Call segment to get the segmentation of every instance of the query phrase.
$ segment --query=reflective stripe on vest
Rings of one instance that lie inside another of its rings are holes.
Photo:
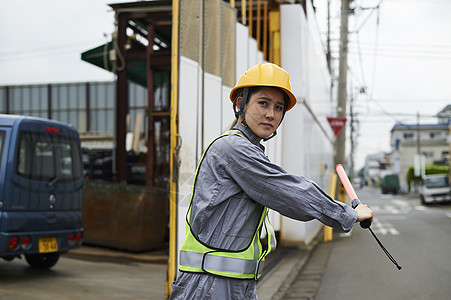
[[[276,248],[276,242],[274,230],[269,221],[268,214],[268,208],[262,206],[262,211],[260,219],[252,240],[246,248],[240,251],[233,251],[225,249],[217,249],[209,247],[198,240],[191,230],[189,221],[191,214],[192,202],[195,190],[195,187],[200,166],[210,146],[219,138],[233,134],[245,138],[239,130],[231,130],[217,138],[211,143],[204,152],[197,167],[192,190],[189,208],[186,219],[186,237],[180,251],[180,270],[186,272],[207,273],[231,278],[242,279],[253,279],[257,280],[261,275],[263,265],[266,255]],[[267,249],[263,252],[260,240],[260,235],[263,223],[267,233]]]
[[[220,253],[201,253],[186,251],[181,250],[180,253],[180,260],[184,262],[183,265],[192,267],[196,269],[206,270],[208,272],[219,272],[233,274],[251,274],[253,278],[254,274],[261,275],[261,271],[263,266],[263,262],[258,263],[258,261],[250,260],[245,259],[218,255]]]

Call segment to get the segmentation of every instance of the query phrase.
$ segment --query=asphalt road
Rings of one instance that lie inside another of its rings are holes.
[[[355,226],[350,235],[345,235],[334,232],[334,241],[327,243],[319,243],[312,253],[307,263],[281,299],[351,300],[356,299],[450,299],[451,289],[451,205],[441,205],[421,206],[419,199],[400,195],[381,195],[378,189],[366,188],[357,190],[358,197],[374,210],[375,216],[372,228],[385,246],[403,268],[400,272],[389,260],[368,231]],[[45,271],[32,270],[23,259],[10,262],[0,261],[0,299],[84,299],[163,299],[167,265],[154,257],[148,258],[134,255],[130,257],[120,258],[114,256],[73,254],[61,257],[55,268]]]
[[[51,300],[79,299],[86,300],[97,299],[164,299],[164,292],[167,264],[152,264],[139,262],[128,259],[122,259],[115,257],[107,257],[95,256],[94,259],[76,259],[69,256],[62,256],[57,264],[49,270],[32,270],[23,259],[10,262],[0,260],[0,299],[16,299]]]
[[[373,209],[375,217],[371,227],[381,241],[401,266],[403,270],[398,270],[381,249],[368,230],[355,226],[350,235],[334,233],[334,241],[318,245],[304,269],[292,285],[292,290],[287,292],[285,299],[314,299],[318,300],[335,299],[385,299],[451,299],[451,204],[422,206],[418,198],[401,195],[383,195],[376,189],[365,187],[357,191],[359,198]],[[296,294],[296,298],[289,297]]]

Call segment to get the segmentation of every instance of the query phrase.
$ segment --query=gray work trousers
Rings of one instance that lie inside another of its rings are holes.
[[[172,300],[229,300],[257,300],[256,287],[256,280],[246,280],[227,278],[205,274],[183,272],[179,272],[176,280],[172,284],[172,292],[169,299]]]

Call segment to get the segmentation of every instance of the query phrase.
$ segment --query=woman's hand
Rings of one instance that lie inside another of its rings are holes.
[[[354,209],[357,211],[358,215],[356,222],[356,223],[359,222],[363,221],[367,219],[371,219],[371,223],[373,219],[373,211],[365,204],[360,204]]]

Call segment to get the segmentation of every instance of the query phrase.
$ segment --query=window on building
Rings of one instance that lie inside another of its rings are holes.
[[[434,157],[434,153],[431,151],[427,151],[429,152],[423,152],[423,154],[424,154],[426,158],[433,158]]]
[[[414,133],[408,132],[410,133],[404,133],[403,137],[405,138],[403,139],[413,139],[414,137]]]

